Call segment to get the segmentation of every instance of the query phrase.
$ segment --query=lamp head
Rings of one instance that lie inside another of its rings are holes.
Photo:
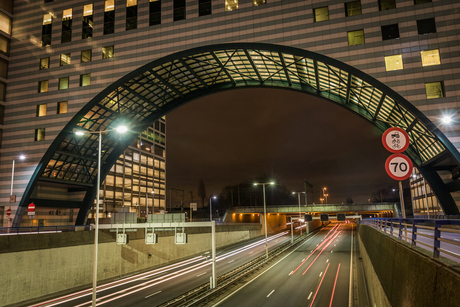
[[[119,133],[124,133],[128,130],[126,126],[120,126],[116,128],[116,131]]]
[[[84,132],[82,131],[76,131],[75,134],[79,136],[80,136],[84,135]]]
[[[19,158],[20,160],[24,160],[26,158],[25,155],[20,155]]]

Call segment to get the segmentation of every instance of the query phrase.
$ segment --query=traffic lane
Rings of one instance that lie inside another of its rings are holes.
[[[123,305],[132,306],[134,301],[140,301],[142,297],[147,298],[155,296],[155,300],[162,302],[173,298],[201,284],[208,282],[211,275],[211,260],[206,261],[202,260],[197,262],[192,263],[191,266],[203,267],[193,271],[187,267],[182,267],[178,270],[183,272],[178,273],[181,275],[176,276],[177,270],[167,272],[150,276],[119,286],[115,286],[108,290],[102,291],[98,291],[98,305],[102,305],[116,301],[117,305]],[[239,249],[243,249],[244,251],[239,254],[248,252],[240,261],[236,261],[232,266],[226,266],[230,270],[248,261],[247,257],[251,259],[265,254],[265,239],[258,238],[255,242],[249,242],[242,246],[241,245],[231,248],[219,253],[218,258],[227,257]],[[61,304],[55,304],[61,306],[89,306],[91,301],[91,292],[83,297]],[[278,238],[272,239],[275,235],[269,237],[268,245],[270,249],[289,241],[290,237],[286,232],[284,235],[279,235]],[[162,286],[160,290],[152,291],[164,284],[169,286],[174,284],[174,280],[180,276],[181,283],[180,288],[175,287],[173,295]],[[219,264],[226,260],[216,261],[218,275],[224,274],[224,268],[219,268]],[[206,272],[206,269],[210,274],[204,274],[197,279],[193,274],[197,271],[197,275]],[[255,244],[258,241],[258,245],[246,250],[247,245]],[[184,280],[190,276],[191,285]],[[130,295],[134,295],[137,299],[133,300]],[[186,289],[184,291],[180,290],[182,288]]]
[[[299,282],[305,282],[305,286],[310,285],[314,280],[302,278],[302,274],[298,272],[291,274],[311,253],[316,247],[320,245],[327,233],[331,229],[326,228],[319,232],[307,241],[276,265],[245,286],[233,295],[228,298],[218,306],[278,306],[282,305],[289,306],[295,306],[305,300],[308,294],[300,293],[302,295],[285,295],[283,294],[290,291],[290,289],[298,289]],[[312,274],[320,273],[319,269],[315,267],[311,270]],[[281,298],[282,304],[279,304]]]
[[[346,256],[344,250],[350,250],[351,241],[334,238],[330,245],[317,251],[307,261],[303,260],[310,254],[310,251],[321,245],[324,235],[306,244],[302,245],[299,249],[292,253],[281,262],[223,302],[220,306],[298,306],[313,302],[314,296],[320,284],[321,284],[320,290],[327,288],[330,293],[328,298],[320,298],[324,294],[319,294],[319,298],[315,298],[315,306],[323,306],[325,300],[329,304],[336,277],[331,271],[337,271],[338,264],[344,261],[340,259],[344,257],[349,264],[339,270],[338,283],[343,289],[339,294],[342,298],[333,304],[341,307],[340,302],[345,300],[348,305],[349,265],[350,253]],[[303,262],[303,264],[298,270],[298,265]],[[297,268],[296,273],[290,273]],[[336,255],[330,252],[335,250]],[[333,259],[339,259],[337,262]],[[325,283],[325,286],[320,283]],[[302,274],[306,271],[305,275]]]

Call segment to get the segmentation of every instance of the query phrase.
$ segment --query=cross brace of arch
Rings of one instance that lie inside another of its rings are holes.
[[[458,214],[458,208],[449,192],[460,189],[456,183],[445,185],[438,173],[439,169],[454,172],[459,169],[460,154],[437,127],[404,98],[374,78],[346,64],[319,54],[300,49],[269,44],[250,43],[235,43],[201,47],[179,52],[159,59],[140,67],[109,86],[90,101],[81,109],[58,135],[43,157],[26,189],[13,224],[17,225],[38,181],[62,184],[86,191],[84,200],[78,203],[80,210],[76,224],[83,224],[96,196],[98,137],[97,131],[110,130],[122,123],[129,127],[129,133],[122,136],[110,131],[102,137],[101,174],[102,181],[114,163],[127,147],[152,123],[177,107],[205,95],[220,91],[245,87],[271,87],[295,90],[320,97],[344,107],[369,121],[383,132],[390,127],[400,127],[409,134],[410,145],[406,153],[428,181],[438,198],[446,214]],[[74,135],[77,129],[94,133],[83,136]]]

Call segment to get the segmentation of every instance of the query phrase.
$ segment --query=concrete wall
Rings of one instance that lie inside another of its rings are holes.
[[[360,225],[358,230],[361,255],[363,260],[370,296],[371,306],[391,306],[395,307],[404,306],[424,307],[443,306],[459,306],[460,298],[460,272],[441,262],[428,257],[404,244],[373,228],[365,225]]]
[[[70,289],[90,286],[92,280],[94,232],[74,232],[53,234],[14,236],[4,236],[0,238],[2,248],[0,252],[0,270],[2,274],[2,289],[0,299],[2,306],[30,300]],[[149,269],[170,262],[179,260],[191,256],[200,254],[211,249],[211,242],[210,229],[188,229],[188,244],[178,246],[174,242],[174,232],[158,232],[159,236],[158,244],[152,245],[145,245],[143,231],[130,233],[130,242],[126,245],[116,245],[114,237],[114,233],[100,232],[98,255],[98,280],[104,280],[116,278],[128,274]],[[243,226],[225,226],[217,227],[216,239],[217,247],[221,247],[240,242],[262,235],[260,225]]]

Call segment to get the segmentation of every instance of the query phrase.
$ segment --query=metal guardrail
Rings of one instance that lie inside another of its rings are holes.
[[[287,242],[269,252],[269,257],[267,260],[265,255],[260,256],[227,273],[218,277],[217,282],[217,287],[214,289],[210,289],[210,282],[206,283],[191,290],[186,293],[158,306],[160,307],[192,307],[203,306],[215,298],[220,296],[223,292],[228,290],[228,286],[232,284],[241,282],[241,279],[258,269],[262,266],[289,249],[294,247],[303,242],[303,239],[308,236],[303,235],[296,238],[294,242],[295,243]],[[310,233],[312,234],[316,232],[316,230]]]
[[[460,219],[460,215],[425,215],[427,216],[423,215],[425,216],[415,216],[412,218],[421,219]]]
[[[367,225],[378,229],[393,236],[397,236],[399,240],[404,240],[410,242],[412,247],[418,246],[433,251],[433,258],[439,258],[441,253],[447,254],[460,260],[460,254],[450,250],[441,247],[441,242],[447,243],[460,247],[460,220],[452,219],[434,219],[412,218],[369,218],[361,221],[360,224]],[[443,233],[458,234],[458,241],[453,240],[442,237]],[[419,236],[433,240],[431,245],[419,240]],[[447,228],[446,225],[454,225],[459,226],[459,229]],[[432,231],[432,234],[422,233],[421,230],[425,230]],[[398,234],[394,234],[396,230]]]
[[[91,226],[89,225],[75,226],[77,225],[66,225],[62,226],[41,226],[19,227],[0,227],[0,235],[10,235],[29,234],[52,233],[66,232],[73,231],[79,231],[90,230]]]

